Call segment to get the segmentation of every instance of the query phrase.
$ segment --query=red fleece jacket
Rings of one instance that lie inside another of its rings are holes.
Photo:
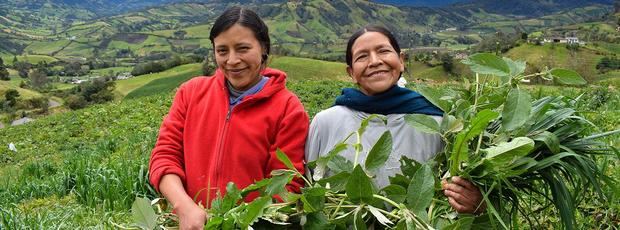
[[[287,168],[277,158],[275,153],[278,148],[288,155],[296,168],[303,173],[304,146],[307,134],[309,119],[299,99],[285,88],[286,74],[278,70],[266,68],[261,74],[270,78],[261,91],[246,97],[229,112],[229,92],[225,85],[225,76],[218,70],[213,77],[197,77],[183,84],[178,90],[168,114],[163,121],[157,141],[150,160],[150,182],[158,191],[161,178],[167,174],[177,174],[184,183],[185,190],[189,196],[206,205],[207,197],[211,200],[216,198],[218,189],[223,196],[228,182],[233,182],[241,189],[270,175],[271,170]],[[291,191],[298,192],[304,182],[297,178],[286,187]],[[250,194],[246,201],[253,200],[257,194]]]

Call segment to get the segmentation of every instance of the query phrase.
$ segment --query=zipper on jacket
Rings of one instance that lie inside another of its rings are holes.
[[[216,160],[215,171],[216,184],[215,185],[219,188],[220,179],[221,175],[221,164],[223,152],[223,150],[226,140],[227,129],[228,129],[230,117],[234,107],[230,107],[228,110],[225,120],[224,126],[220,136],[219,146],[218,147]],[[220,191],[221,194],[223,194],[227,191]]]

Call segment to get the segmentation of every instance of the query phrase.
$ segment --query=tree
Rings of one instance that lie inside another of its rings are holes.
[[[18,91],[14,89],[10,89],[5,92],[5,98],[8,103],[9,106],[12,107],[16,105],[17,99],[20,95]]]
[[[10,80],[9,74],[8,71],[4,65],[2,58],[0,58],[0,80],[4,80],[6,81]]]
[[[44,70],[38,68],[30,72],[29,76],[31,84],[32,87],[36,89],[37,88],[43,88],[47,83],[47,75]]]
[[[28,78],[28,73],[32,66],[30,63],[21,61],[18,61],[13,63],[14,68],[18,71],[20,77],[24,78]]]
[[[184,37],[187,33],[186,31],[182,30],[178,30],[173,33],[173,34],[175,38],[180,39],[184,39]]]
[[[453,69],[454,69],[453,62],[453,56],[448,53],[444,53],[440,54],[440,61],[442,62],[442,66],[447,73],[452,73]]]

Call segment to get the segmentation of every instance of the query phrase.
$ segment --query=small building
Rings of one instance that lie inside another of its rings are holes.
[[[461,60],[466,59],[468,58],[468,54],[463,52],[460,52],[455,54],[455,59]]]
[[[543,45],[545,43],[551,43],[570,44],[574,44],[585,45],[585,42],[581,41],[578,37],[553,37],[549,38],[545,38],[543,41]]]

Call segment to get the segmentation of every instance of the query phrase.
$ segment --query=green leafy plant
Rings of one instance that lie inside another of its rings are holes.
[[[308,163],[311,173],[304,175],[297,171],[284,153],[278,151],[277,156],[288,168],[272,172],[270,177],[240,190],[230,182],[225,193],[214,200],[207,212],[209,216],[205,229],[246,229],[251,226],[270,225],[285,228],[326,229],[363,229],[372,226],[388,229],[432,229],[515,228],[521,218],[534,227],[536,213],[553,207],[558,213],[563,227],[570,230],[574,227],[576,205],[590,189],[600,193],[602,186],[613,186],[613,180],[606,177],[596,163],[594,156],[611,152],[612,148],[594,139],[619,133],[620,130],[588,136],[587,130],[592,124],[574,110],[575,101],[565,97],[545,97],[535,100],[519,84],[522,80],[537,77],[565,84],[584,84],[583,78],[571,70],[554,69],[530,75],[524,75],[525,63],[495,56],[491,54],[475,54],[464,62],[476,73],[476,81],[462,89],[436,89],[421,85],[416,89],[445,113],[441,122],[425,115],[413,114],[405,117],[408,123],[421,131],[441,135],[446,146],[433,160],[422,164],[406,158],[401,159],[401,173],[389,178],[391,184],[380,189],[371,181],[375,171],[383,166],[391,153],[393,143],[390,132],[385,132],[368,152],[363,164],[356,163],[362,152],[361,139],[371,119],[384,119],[379,115],[373,115],[362,121],[360,128],[334,147],[328,154]],[[483,196],[488,211],[479,216],[455,213],[442,193],[439,178],[447,178],[451,175],[464,177],[477,185]],[[174,215],[158,204],[158,215],[144,211],[153,207],[146,201],[135,202],[133,209],[139,226],[151,229],[154,222],[158,226],[174,226],[178,224]],[[306,185],[300,194],[289,193],[284,186],[295,177],[304,178]],[[355,150],[354,160],[350,161],[338,154],[349,147]],[[259,192],[259,197],[249,203],[242,202],[244,197],[251,192]],[[357,138],[356,142],[349,144],[349,138]]]

